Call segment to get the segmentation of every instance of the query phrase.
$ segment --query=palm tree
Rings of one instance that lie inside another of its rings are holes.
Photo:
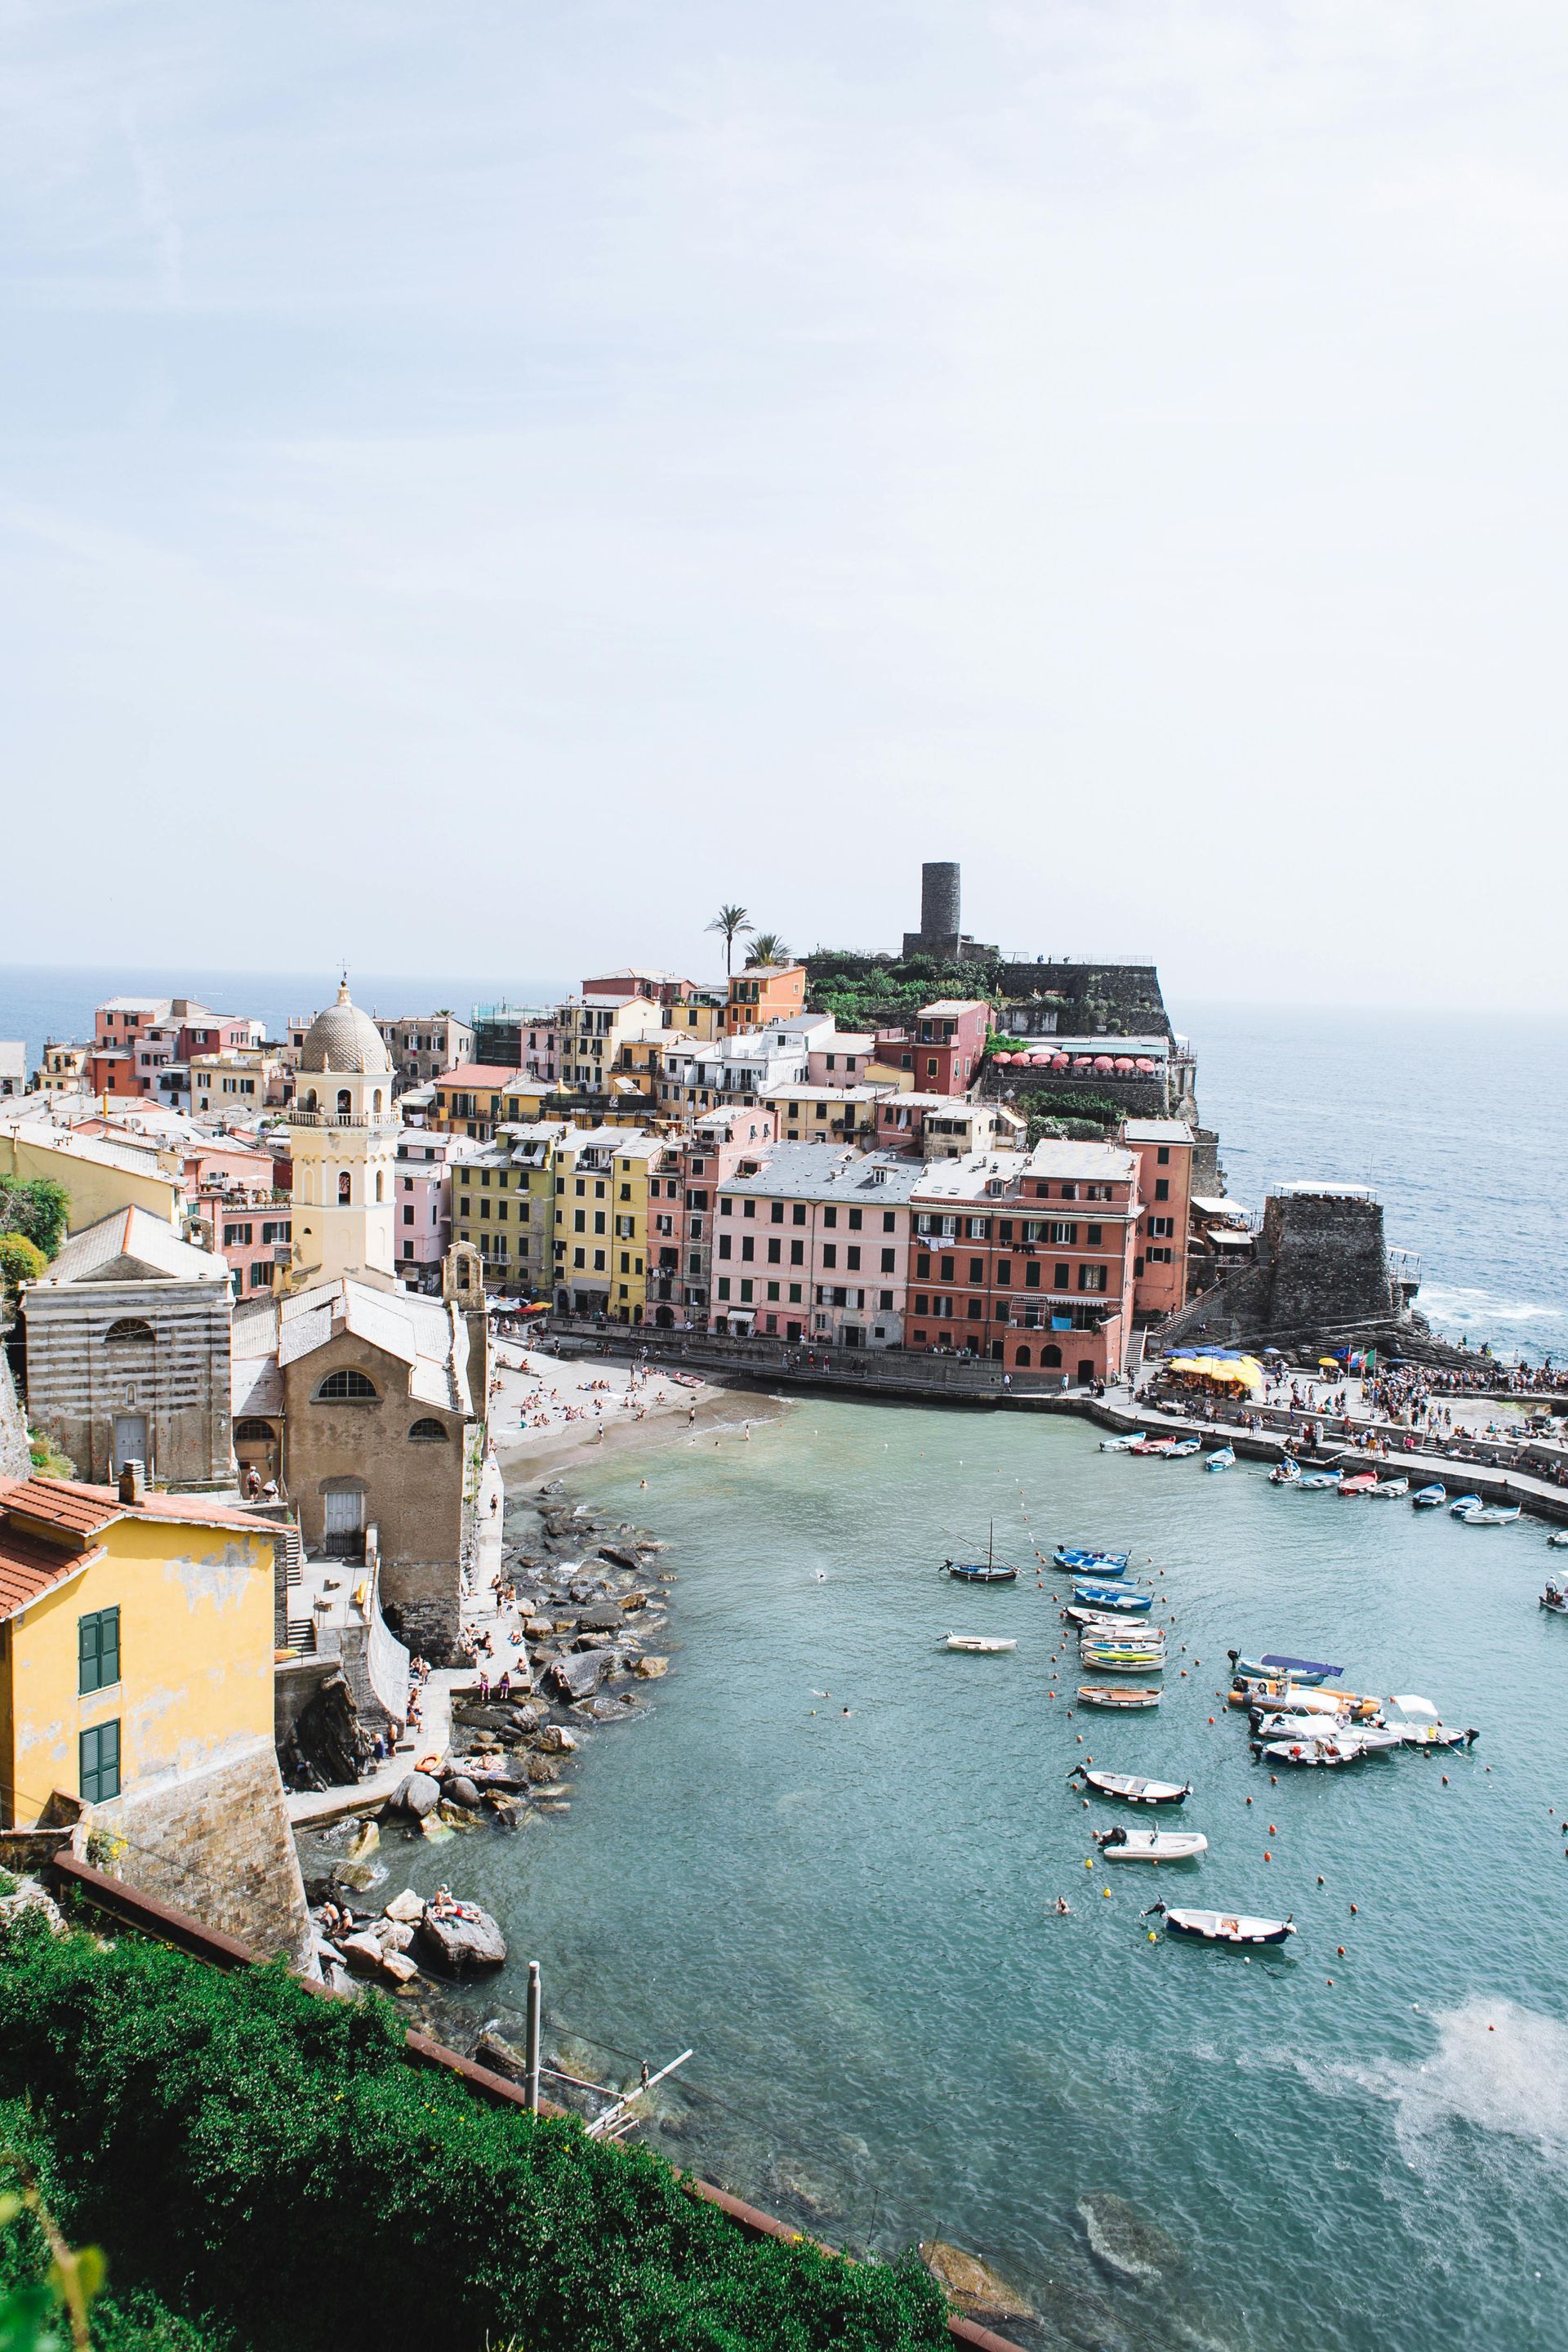
[[[706,927],[709,930],[722,933],[726,943],[726,976],[731,972],[734,942],[739,934],[752,931],[754,928],[743,905],[727,904],[721,906],[716,918]]]
[[[756,933],[745,960],[747,969],[768,965],[784,964],[791,961],[791,950],[779,934],[769,932]]]

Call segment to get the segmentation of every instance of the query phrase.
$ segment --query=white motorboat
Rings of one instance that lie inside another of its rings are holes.
[[[1201,1441],[1195,1438],[1188,1438],[1176,1441],[1167,1449],[1167,1459],[1189,1458],[1201,1453]]]
[[[1299,1465],[1292,1456],[1285,1455],[1268,1473],[1268,1482],[1280,1486],[1299,1484],[1301,1478],[1301,1472]]]
[[[1557,1613],[1568,1616],[1568,1589],[1549,1581],[1540,1600],[1539,1606],[1552,1613]]]
[[[948,1651],[976,1654],[999,1654],[1016,1651],[1016,1639],[987,1637],[949,1632],[945,1637],[944,1646]]]
[[[1098,1449],[1105,1452],[1119,1453],[1128,1451],[1140,1443],[1143,1433],[1135,1432],[1101,1439]]]
[[[1568,1528],[1559,1528],[1549,1534],[1546,1540],[1551,1548],[1568,1548]]]
[[[1105,1861],[1157,1863],[1194,1859],[1207,1850],[1208,1842],[1204,1833],[1130,1829],[1119,1823],[1114,1827],[1092,1833]]]
[[[1408,1476],[1396,1476],[1379,1481],[1372,1491],[1372,1499],[1391,1499],[1404,1496],[1410,1492],[1410,1482]]]
[[[1521,1507],[1482,1504],[1458,1514],[1462,1524],[1473,1527],[1495,1527],[1512,1523],[1521,1517]]]
[[[1169,1907],[1162,1903],[1151,1906],[1142,1916],[1163,1915],[1168,1934],[1237,1947],[1280,1946],[1297,1931],[1289,1916],[1284,1921],[1205,1910]]]
[[[1233,1447],[1227,1444],[1215,1449],[1207,1456],[1205,1466],[1210,1472],[1227,1470],[1234,1466],[1237,1458]]]
[[[1391,1696],[1384,1704],[1384,1716],[1390,1727],[1398,1732],[1403,1745],[1417,1748],[1467,1748],[1472,1747],[1479,1735],[1476,1727],[1463,1728],[1445,1725],[1435,1704],[1416,1694]]]

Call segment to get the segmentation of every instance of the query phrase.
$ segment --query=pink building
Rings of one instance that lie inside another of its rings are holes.
[[[708,1319],[715,1227],[721,1188],[741,1172],[763,1165],[774,1146],[777,1121],[772,1108],[756,1105],[712,1111],[696,1120],[689,1133],[669,1137],[661,1171],[650,1176],[647,1214],[648,1317],[659,1328],[703,1327]]]
[[[864,1081],[868,1065],[876,1055],[877,1039],[875,1034],[841,1032],[819,1043],[814,1038],[809,1041],[807,1080],[813,1086],[835,1087]]]
[[[847,1147],[784,1143],[752,1175],[738,1174],[722,1187],[713,1260],[710,1313],[716,1329],[775,1336],[814,1347],[888,1348],[901,1345],[909,1258],[910,1195],[926,1172],[920,1163],[884,1153],[861,1154]]]
[[[474,1158],[479,1148],[466,1138],[427,1129],[405,1129],[400,1135],[396,1154],[393,1244],[397,1272],[412,1286],[425,1287],[438,1280],[438,1268],[452,1241],[452,1168],[455,1158]]]

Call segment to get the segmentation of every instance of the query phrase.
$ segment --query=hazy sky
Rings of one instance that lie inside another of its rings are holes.
[[[1157,956],[1172,994],[1528,1003],[1560,987],[1564,892],[1564,420],[1568,415],[1568,16],[1558,0],[1073,0],[593,5],[593,0],[158,0],[158,5],[0,3],[0,616],[5,844],[0,961],[311,966],[578,973],[619,958],[706,971],[720,961],[702,922],[730,896],[791,940],[891,944],[916,918],[921,857],[962,857],[969,927],[1017,950]]]

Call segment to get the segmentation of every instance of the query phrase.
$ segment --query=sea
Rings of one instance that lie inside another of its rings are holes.
[[[446,1879],[496,1914],[510,1948],[501,1975],[453,1998],[446,2031],[520,2030],[527,1960],[540,1961],[554,2063],[618,2084],[692,2053],[655,2094],[649,2137],[673,2158],[820,2236],[872,2256],[937,2238],[989,2262],[1028,2312],[1000,2329],[1027,2346],[1159,2352],[1404,2352],[1419,2346],[1559,2352],[1568,2344],[1568,1763],[1562,1734],[1568,1625],[1536,1606],[1552,1555],[1537,1523],[1477,1530],[1436,1514],[1272,1488],[1262,1471],[1101,1454],[1089,1424],[1015,1412],[734,1394],[713,1424],[574,1466],[565,1488],[667,1542],[669,1668],[629,1722],[586,1733],[562,1811],[434,1845],[383,1832],[378,1896]],[[1568,1029],[1545,1022],[1184,1007],[1232,1191],[1251,1206],[1286,1176],[1371,1182],[1386,1206],[1390,1241],[1422,1254],[1422,1303],[1438,1328],[1533,1357],[1568,1348],[1556,1181],[1568,1144]],[[1223,1698],[1228,1651],[1277,1650],[1341,1664],[1344,1688],[1422,1695],[1480,1737],[1468,1753],[1380,1757],[1339,1772],[1273,1771]],[[1084,1709],[1050,1553],[1058,1541],[1127,1549],[1171,1642],[1160,1706],[1121,1716]],[[1087,1762],[1192,1782],[1176,1821],[1209,1840],[1200,1861],[1159,1868],[1106,1864],[1090,1836],[1121,1811],[1068,1783]],[[80,1034],[109,975],[0,972],[0,1035]],[[1157,1900],[1289,1918],[1298,1931],[1276,1957],[1185,1946],[1163,1935]],[[332,975],[156,977],[275,1021],[329,998]],[[502,993],[500,986],[361,979],[355,993],[399,1012]],[[940,1568],[990,1543],[1021,1572],[1011,1588],[954,1587]],[[948,1630],[1014,1638],[1002,1656],[949,1654]],[[518,1476],[508,1525],[526,1534],[533,1480]]]
[[[1384,1204],[1387,1241],[1420,1255],[1423,1278],[1416,1304],[1441,1334],[1534,1362],[1568,1356],[1568,1255],[1563,1248],[1558,1184],[1568,1158],[1568,1021],[1538,1016],[1229,1004],[1178,1006],[1177,1021],[1197,1050],[1199,1103],[1205,1124],[1218,1130],[1230,1192],[1257,1209],[1271,1182],[1309,1178],[1370,1183]],[[32,1067],[44,1040],[89,1036],[95,1005],[113,993],[192,994],[220,1011],[253,1013],[280,1036],[290,1019],[332,1001],[340,975],[334,971],[285,973],[193,971],[172,965],[139,971],[0,966],[0,1037],[26,1040]],[[349,975],[357,1003],[392,1017],[444,1007],[466,1016],[477,1003],[558,1002],[574,982],[451,975],[438,980],[356,971]]]

